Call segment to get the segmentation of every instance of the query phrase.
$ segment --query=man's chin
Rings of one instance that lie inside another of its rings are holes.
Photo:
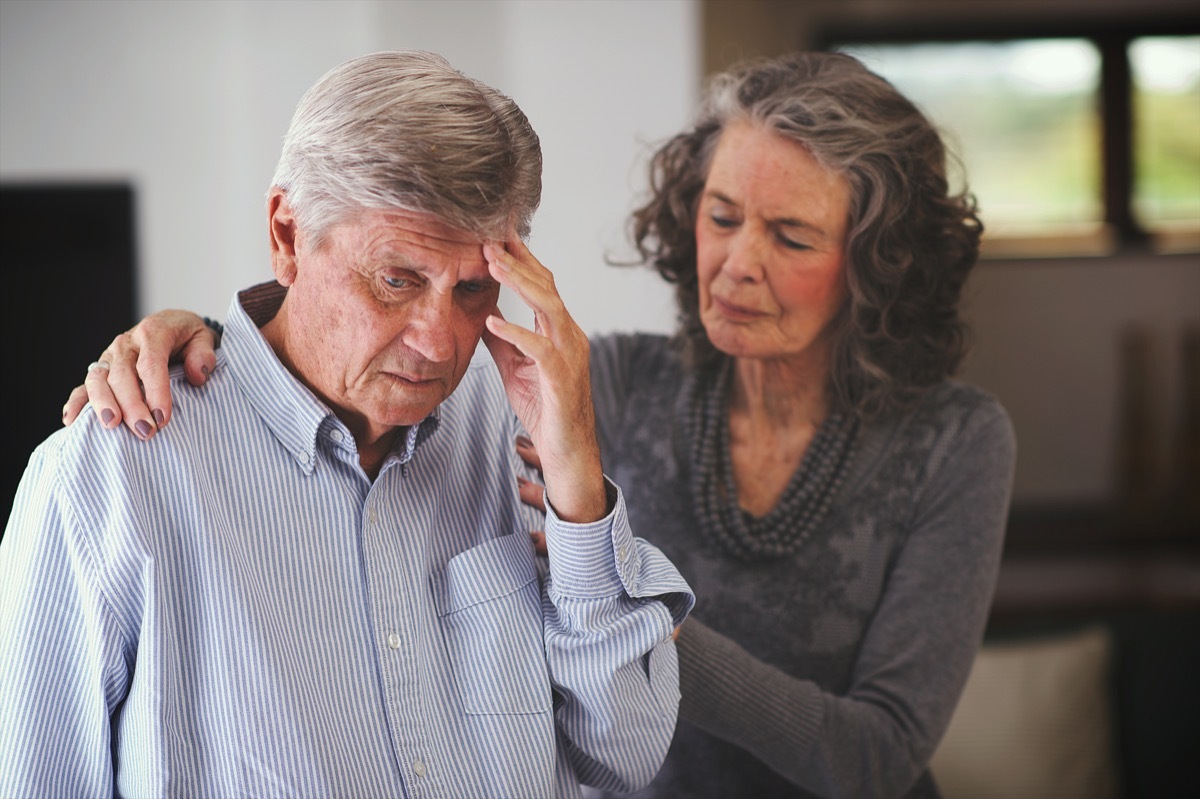
[[[433,411],[446,397],[443,383],[438,385],[402,392],[408,396],[396,397],[396,391],[380,410],[380,417],[393,427],[414,425],[428,417]]]

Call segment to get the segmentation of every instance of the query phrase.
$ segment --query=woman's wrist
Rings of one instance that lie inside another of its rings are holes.
[[[201,318],[203,322],[213,333],[215,338],[214,345],[214,349],[219,347],[223,334],[223,327],[222,323],[209,317],[205,316]]]

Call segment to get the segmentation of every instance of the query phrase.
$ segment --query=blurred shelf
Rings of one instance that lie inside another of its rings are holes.
[[[1035,622],[1070,621],[1133,613],[1200,612],[1200,525],[1178,514],[1163,513],[1145,514],[1139,517],[1102,507],[1017,509],[1011,516],[991,616],[992,628]]]

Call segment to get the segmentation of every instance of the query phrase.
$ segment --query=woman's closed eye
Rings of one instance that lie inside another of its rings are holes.
[[[801,251],[811,250],[813,248],[806,243],[795,239],[781,233],[777,234],[777,240],[785,247],[792,250]]]

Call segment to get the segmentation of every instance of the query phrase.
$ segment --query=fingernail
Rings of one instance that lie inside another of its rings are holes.
[[[520,448],[532,448],[534,445],[531,439],[523,435],[516,436],[516,446]]]
[[[65,418],[67,414],[67,407],[65,404],[62,409],[62,418],[66,419]]]
[[[155,409],[153,412],[153,417],[157,426],[161,426],[164,422],[165,416],[161,409]]]
[[[530,481],[518,475],[517,480],[519,487],[524,487],[530,485]]]
[[[210,369],[206,366],[202,366],[201,371],[206,381],[210,374]]]
[[[107,427],[112,421],[114,417],[114,412],[110,409],[104,409],[101,414],[103,425]]]
[[[136,432],[142,439],[148,438],[151,432],[151,426],[144,420],[139,420],[135,425]]]

